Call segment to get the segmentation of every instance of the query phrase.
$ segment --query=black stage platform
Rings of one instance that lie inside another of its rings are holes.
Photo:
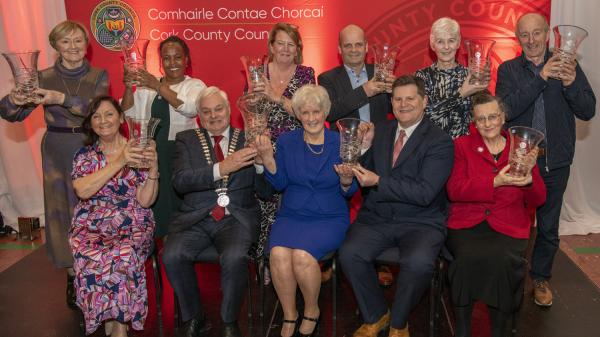
[[[46,258],[45,249],[42,247],[0,274],[0,337],[67,337],[84,336],[79,327],[77,312],[70,309],[65,305],[64,298],[65,274],[63,270],[55,269]],[[554,305],[548,309],[541,309],[534,305],[530,296],[531,284],[526,285],[528,290],[518,321],[519,337],[600,337],[600,290],[560,251],[556,258],[552,283],[555,293]],[[171,290],[166,288],[162,309],[162,324],[158,324],[151,271],[148,267],[148,283],[150,294],[150,310],[144,331],[129,331],[130,337],[173,336],[173,308]],[[220,297],[218,267],[214,265],[201,265],[201,289],[209,319],[214,323],[207,337],[220,336],[219,317],[219,301]],[[260,307],[257,284],[253,283],[252,291],[254,314],[248,325],[246,303],[240,315],[240,325],[245,336],[265,336],[276,300],[271,286],[267,288],[265,313],[262,325],[258,312]],[[356,304],[349,285],[341,276],[338,288],[338,313],[337,336],[351,336],[353,331],[360,325],[360,318],[356,313]],[[410,318],[411,337],[427,337],[428,298],[426,296]],[[320,302],[322,314],[319,336],[331,336],[331,281],[322,287]],[[489,336],[487,314],[483,306],[476,306],[472,336],[477,337]],[[452,337],[451,331],[442,309],[439,337]],[[277,310],[273,319],[274,324],[268,336],[279,337],[279,323],[281,319],[281,310]],[[91,336],[104,336],[103,328]],[[388,293],[389,299],[394,289],[390,289]]]

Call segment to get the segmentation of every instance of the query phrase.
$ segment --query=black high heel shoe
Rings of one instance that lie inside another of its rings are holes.
[[[76,276],[67,274],[67,278],[66,297],[66,302],[67,306],[73,309],[77,308],[76,301],[76,294],[74,286],[75,277]]]
[[[285,319],[284,318],[282,326],[284,324],[295,324],[294,327],[292,334],[290,337],[297,337],[300,324],[301,317],[299,314],[298,317],[294,320],[287,320]]]
[[[308,321],[315,322],[314,328],[310,334],[304,334],[299,331],[299,326],[298,328],[298,332],[297,336],[300,337],[312,337],[316,336],[316,332],[317,332],[320,320],[320,316],[316,318],[308,317],[304,316],[303,318],[302,316],[302,320],[306,320]]]

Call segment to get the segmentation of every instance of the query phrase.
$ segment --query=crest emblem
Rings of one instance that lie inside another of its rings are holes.
[[[98,43],[105,48],[114,51],[120,51],[123,40],[130,46],[137,38],[140,31],[140,21],[137,14],[130,5],[122,1],[114,0],[106,0],[97,5],[93,11],[90,20],[90,25],[92,33]]]

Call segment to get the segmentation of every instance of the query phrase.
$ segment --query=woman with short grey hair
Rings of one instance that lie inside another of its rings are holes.
[[[470,120],[471,102],[470,96],[477,92],[486,89],[488,85],[479,85],[469,84],[470,76],[466,67],[456,62],[456,54],[461,42],[460,26],[456,20],[447,17],[443,17],[435,21],[432,25],[430,36],[430,47],[435,52],[437,59],[431,66],[416,71],[415,76],[424,80],[428,102],[425,112],[432,121],[454,138],[468,133]]]
[[[331,131],[324,125],[331,103],[326,90],[322,87],[310,84],[302,87],[293,96],[291,104],[295,115],[301,123],[303,128],[284,133],[277,140],[275,154],[269,138],[263,135],[258,137],[255,143],[265,168],[265,177],[282,196],[281,203],[269,237],[270,265],[273,284],[283,308],[283,322],[281,332],[281,337],[298,336],[303,337],[313,336],[320,317],[318,298],[321,285],[321,272],[318,261],[324,256],[337,250],[341,244],[350,223],[347,200],[358,188],[350,167],[341,165],[340,150],[340,138],[337,132]],[[296,291],[299,286],[304,299],[304,312],[298,313],[296,303]]]

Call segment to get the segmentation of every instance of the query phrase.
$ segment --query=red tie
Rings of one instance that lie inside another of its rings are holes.
[[[406,136],[406,132],[403,129],[399,131],[399,134],[394,146],[393,155],[393,159],[392,166],[394,166],[404,145],[404,140]]]
[[[217,162],[220,162],[224,160],[224,155],[222,149],[220,145],[220,142],[223,138],[222,134],[217,136],[212,136],[214,140],[214,151]],[[217,203],[211,211],[211,216],[216,220],[214,221],[219,221],[224,217],[225,213],[225,208],[220,206]]]

